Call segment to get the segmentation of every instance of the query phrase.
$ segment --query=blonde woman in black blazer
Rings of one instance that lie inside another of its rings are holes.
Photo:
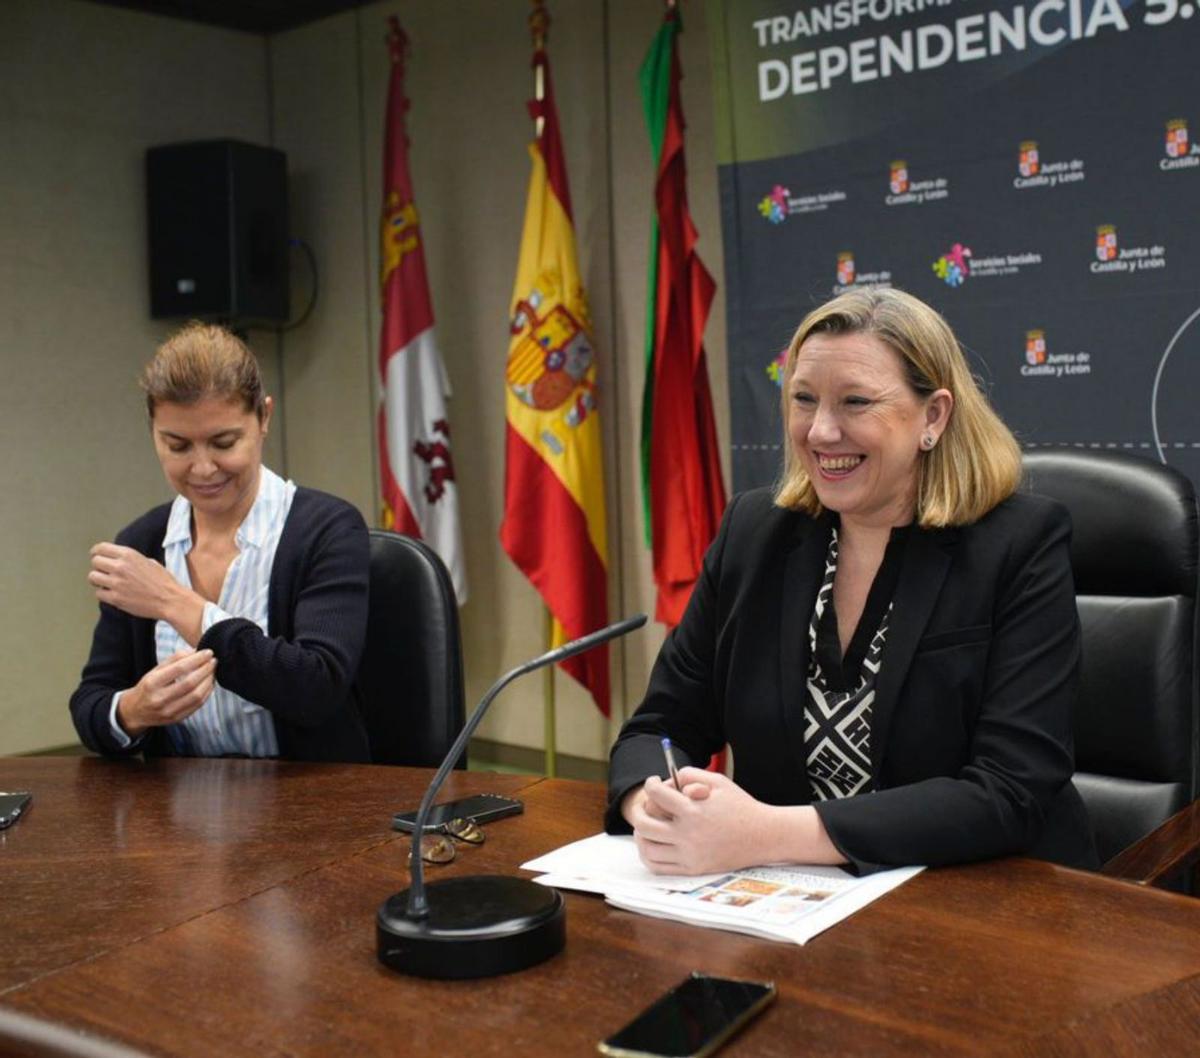
[[[807,316],[789,346],[784,375],[785,471],[778,488],[744,493],[731,503],[681,624],[669,635],[656,662],[644,701],[622,731],[612,753],[607,828],[633,832],[646,865],[662,873],[700,873],[770,862],[839,863],[861,872],[902,864],[946,864],[1022,852],[1085,868],[1097,863],[1086,812],[1074,788],[1071,719],[1078,687],[1079,627],[1068,557],[1070,517],[1052,501],[1016,494],[1020,471],[1019,446],[982,397],[948,324],[928,306],[901,291],[869,289],[845,293]],[[680,769],[682,792],[663,782],[663,736],[687,763],[701,763],[727,742],[732,747],[733,778],[690,767]]]

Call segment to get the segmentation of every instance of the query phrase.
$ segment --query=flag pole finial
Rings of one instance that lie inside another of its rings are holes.
[[[550,16],[544,5],[544,0],[532,0],[532,9],[528,17],[532,41],[535,51],[540,51],[544,48],[547,34],[550,23]]]
[[[394,64],[403,65],[405,54],[408,50],[409,40],[401,26],[397,17],[393,15],[388,17],[388,31],[386,39],[391,60]]]
[[[535,119],[535,138],[540,140],[544,126],[544,117],[541,107],[545,97],[545,58],[544,51],[548,29],[551,20],[543,0],[531,0],[533,6],[528,18],[534,52],[533,63],[535,78],[535,99],[531,109]]]

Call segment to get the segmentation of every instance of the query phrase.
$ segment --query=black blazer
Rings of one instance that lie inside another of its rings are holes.
[[[212,648],[217,660],[217,680],[226,688],[272,712],[281,757],[295,760],[369,762],[367,736],[360,715],[355,680],[366,635],[369,570],[368,534],[360,513],[344,501],[313,489],[298,488],[274,557],[269,586],[267,636],[253,622],[239,617],[217,622],[203,636],[197,648]],[[111,756],[132,754],[173,755],[176,751],[165,729],[155,727],[131,747],[119,747],[108,721],[113,693],[132,686],[157,663],[152,620],[135,617],[102,603],[89,658],[69,707],[80,738],[89,749]],[[170,509],[169,504],[155,508],[123,530],[115,540],[162,563],[162,544]]]
[[[872,790],[852,798],[814,804],[832,841],[858,872],[905,864],[944,864],[1024,852],[1076,866],[1098,865],[1084,806],[1073,786],[1072,712],[1077,694],[1080,632],[1068,555],[1071,522],[1064,508],[1046,499],[1016,494],[969,528],[912,531],[895,592],[871,722]],[[779,509],[766,489],[736,496],[710,549],[683,620],[662,645],[643,703],[624,727],[611,754],[609,832],[629,830],[618,812],[621,797],[651,774],[664,774],[660,737],[667,734],[690,762],[703,763],[727,741],[732,747],[736,781],[754,797],[770,804],[810,804],[802,737],[809,624],[834,519]]]

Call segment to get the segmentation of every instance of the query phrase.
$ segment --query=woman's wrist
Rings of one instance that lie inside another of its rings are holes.
[[[831,841],[815,808],[810,805],[795,806],[764,806],[767,810],[764,839],[765,851],[773,858],[765,862],[782,862],[816,864],[836,864],[845,862],[845,858]]]
[[[129,738],[135,739],[148,730],[148,726],[139,722],[137,717],[140,710],[141,698],[140,687],[135,685],[121,693],[116,710],[116,719],[121,728]]]
[[[206,602],[199,594],[179,584],[178,588],[166,606],[163,619],[173,626],[180,635],[190,646],[195,647],[201,638],[203,617]]]
[[[620,815],[628,825],[633,826],[633,822],[631,818],[632,810],[638,797],[643,794],[643,785],[639,784],[631,789],[622,797],[620,805]]]

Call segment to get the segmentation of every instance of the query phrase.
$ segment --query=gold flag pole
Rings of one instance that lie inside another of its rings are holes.
[[[553,779],[556,775],[556,712],[555,689],[555,665],[549,665],[544,669],[543,686],[544,728],[544,754],[545,760],[544,769],[546,777]],[[549,607],[545,608],[545,636],[548,650],[553,648],[553,633],[554,619]]]
[[[532,0],[533,9],[528,18],[534,50],[539,53],[544,50],[548,28],[550,23],[550,16],[544,5],[544,0]],[[536,62],[534,70],[535,76],[535,100],[540,103],[544,98],[544,70],[541,62]],[[545,121],[540,114],[535,120],[535,136],[540,138]]]
[[[556,777],[556,699],[555,666],[548,666],[544,669],[543,682],[544,747],[544,771],[547,778]],[[544,48],[550,19],[543,0],[532,0],[532,10],[528,18],[534,50],[540,53]],[[534,65],[535,85],[535,100],[540,104],[544,99],[545,89],[543,64],[538,60]],[[544,606],[544,626],[547,651],[554,647],[554,618],[549,608]],[[544,119],[539,112],[535,120],[535,138],[540,138],[544,124]]]

